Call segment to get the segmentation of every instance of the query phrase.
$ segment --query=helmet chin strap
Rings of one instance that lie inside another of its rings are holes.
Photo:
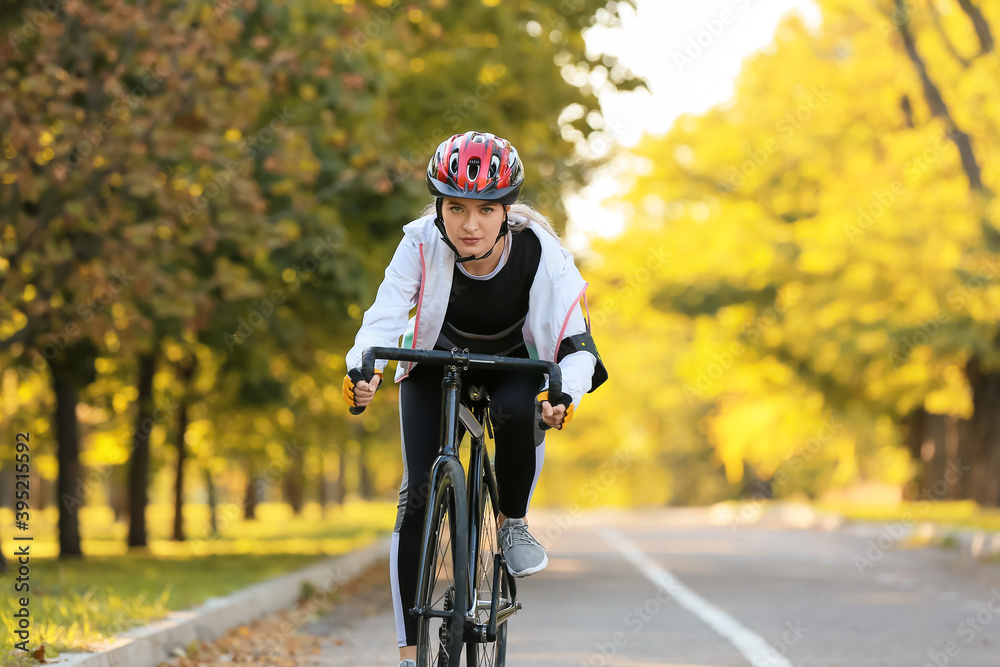
[[[449,238],[443,220],[443,197],[437,197],[436,202],[436,208],[437,216],[435,220],[435,224],[441,233],[442,239],[445,243],[456,255],[456,263],[464,263],[469,261],[485,259],[491,255],[500,239],[504,237],[508,230],[508,225],[507,206],[503,206],[504,214],[504,218],[499,233],[490,249],[484,255],[477,257],[475,255],[461,256],[457,248]]]

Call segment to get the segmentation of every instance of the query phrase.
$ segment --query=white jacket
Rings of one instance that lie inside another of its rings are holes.
[[[354,345],[346,355],[347,369],[360,368],[363,349],[372,346],[396,347],[403,335],[402,347],[432,350],[440,334],[450,297],[456,255],[443,241],[434,223],[435,215],[428,215],[404,225],[404,236],[387,268],[373,304],[365,313]],[[530,358],[555,361],[560,341],[566,337],[584,332],[588,329],[579,305],[588,285],[581,276],[570,253],[560,245],[559,241],[532,220],[526,228],[537,235],[541,245],[541,259],[529,293],[529,310],[522,331]],[[591,389],[596,360],[589,352],[573,352],[559,362],[563,377],[563,391],[569,394],[578,409],[583,395]],[[414,364],[399,362],[395,379],[397,383],[405,378]],[[512,222],[525,222],[516,214],[508,214]],[[387,363],[379,360],[377,367],[382,369]],[[408,316],[415,305],[417,310],[413,317]]]

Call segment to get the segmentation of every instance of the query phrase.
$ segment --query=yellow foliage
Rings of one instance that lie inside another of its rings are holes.
[[[730,485],[742,482],[747,465],[762,479],[782,474],[784,461],[802,461],[802,468],[822,472],[823,485],[846,485],[869,475],[900,484],[914,471],[902,446],[901,421],[915,408],[969,417],[972,397],[963,371],[971,349],[993,349],[1000,308],[1000,265],[986,247],[981,222],[1000,230],[1000,199],[974,193],[947,123],[928,108],[922,82],[882,4],[820,0],[825,22],[812,32],[791,16],[779,27],[775,48],[746,61],[733,99],[699,116],[683,115],[664,137],[645,137],[632,152],[634,165],[614,203],[628,211],[629,226],[620,238],[593,244],[599,259],[590,266],[595,329],[606,362],[629,378],[629,385],[604,394],[635,396],[638,404],[627,409],[597,393],[578,419],[597,403],[612,426],[593,435],[630,434],[653,405],[666,406],[667,417],[698,433],[700,423]],[[924,6],[915,7],[908,26],[955,120],[969,135],[989,191],[1000,192],[1000,168],[992,157],[1000,143],[1000,96],[995,85],[1000,66],[997,50],[979,55],[968,68],[955,60]],[[942,28],[960,47],[977,42],[964,11],[941,16]],[[651,439],[665,456],[673,456],[674,444],[662,434]],[[982,10],[993,25],[1000,25],[1000,6],[983,3]],[[824,446],[803,458],[801,448],[818,439]],[[640,355],[651,379],[631,371]],[[591,440],[589,431],[573,442]]]

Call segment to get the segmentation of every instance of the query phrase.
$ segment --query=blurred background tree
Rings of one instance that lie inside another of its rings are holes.
[[[1000,65],[992,34],[1000,19],[995,4],[966,2],[907,3],[822,0],[823,25],[811,30],[796,15],[783,21],[773,47],[745,62],[733,99],[701,116],[683,115],[666,136],[649,138],[633,151],[633,179],[619,200],[630,214],[628,232],[594,250],[599,262],[592,306],[609,320],[608,338],[636,337],[652,355],[659,374],[618,376],[619,386],[594,399],[608,409],[581,412],[585,427],[614,413],[620,432],[651,421],[651,433],[699,433],[694,442],[679,434],[648,453],[687,473],[690,452],[709,446],[715,456],[704,464],[707,494],[814,497],[866,483],[885,483],[925,499],[968,498],[992,507],[1000,503],[1000,339],[997,332],[1000,309],[998,170],[990,159],[998,143],[996,79]],[[663,495],[685,501],[706,499],[674,483]],[[627,390],[642,398],[630,412],[614,400]],[[726,482],[720,486],[712,461],[722,464]],[[662,406],[663,424],[650,401]]]
[[[326,495],[326,454],[336,452],[339,498],[352,477],[344,469],[352,459],[362,496],[396,485],[376,461],[398,467],[393,422],[368,415],[360,428],[347,422],[339,392],[345,350],[401,231],[427,201],[421,172],[435,145],[452,134],[479,127],[514,138],[529,166],[529,196],[562,225],[561,190],[584,183],[595,164],[576,156],[571,139],[592,134],[601,114],[594,89],[568,82],[562,69],[606,66],[586,55],[581,32],[598,18],[614,23],[617,4],[602,0],[536,1],[501,6],[496,2],[409,2],[185,1],[144,2],[67,0],[59,3],[12,2],[4,7],[0,91],[0,346],[6,387],[3,424],[36,435],[35,467],[40,480],[57,477],[57,485],[35,502],[58,500],[60,555],[80,557],[79,507],[108,502],[128,524],[129,547],[147,546],[146,505],[170,477],[175,508],[182,508],[185,463],[205,471],[203,486],[214,507],[215,482],[236,488],[247,517],[266,492],[281,490],[299,508],[305,484]],[[626,90],[642,84],[619,66],[606,85]],[[11,482],[10,444],[4,441],[2,477]],[[545,16],[545,34],[528,35],[525,24]],[[175,515],[173,537],[183,539],[183,521]],[[568,106],[583,112],[559,121]]]

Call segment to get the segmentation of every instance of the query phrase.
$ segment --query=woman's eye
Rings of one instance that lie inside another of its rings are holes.
[[[494,209],[491,207],[483,207],[481,210],[484,214],[488,215],[492,213]]]
[[[462,208],[458,206],[451,206],[449,210],[453,213],[460,213],[462,210]]]

